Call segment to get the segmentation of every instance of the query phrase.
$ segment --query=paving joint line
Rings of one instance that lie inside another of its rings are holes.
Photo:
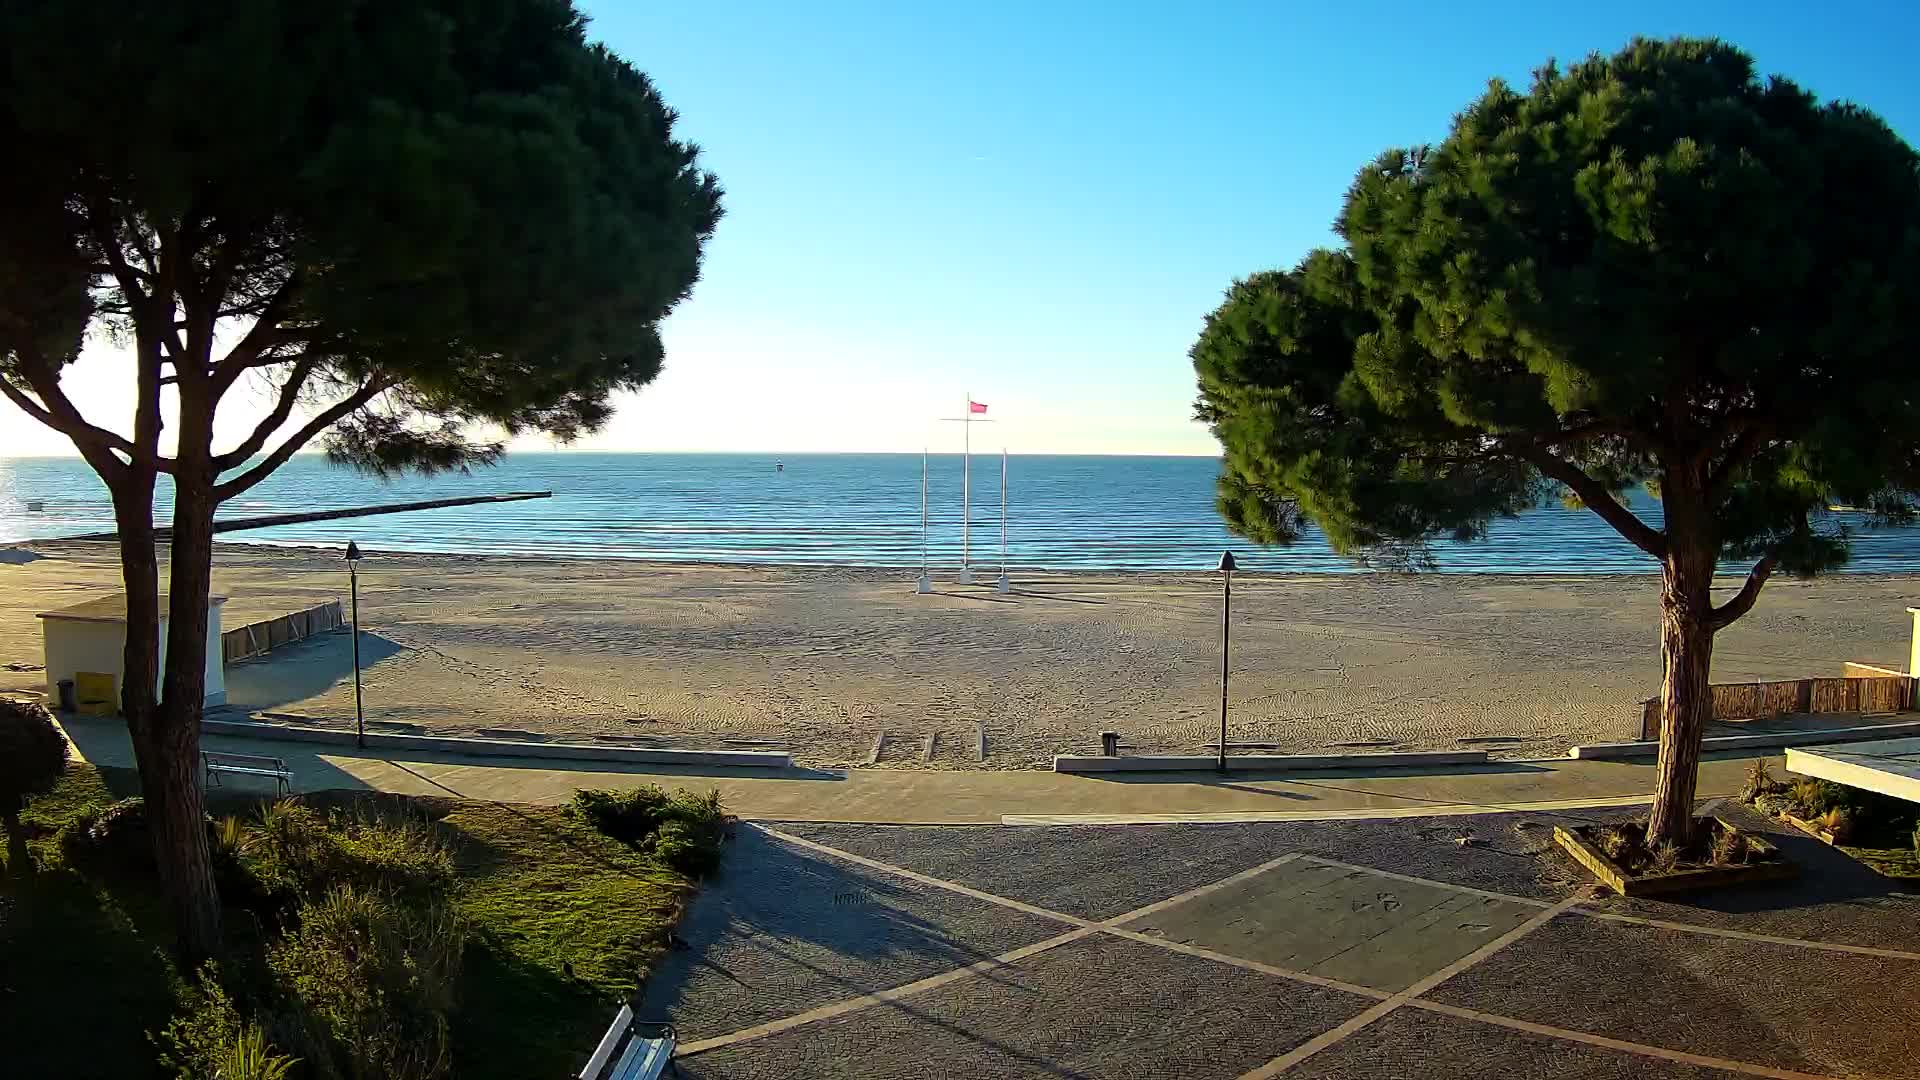
[[[1581,917],[1665,929],[1679,932],[1788,947],[1901,960],[1920,961],[1920,952],[1819,941],[1636,916],[1577,907],[1564,913]],[[1395,873],[1303,853],[1301,860],[1357,871],[1408,883],[1434,887],[1536,908],[1551,907],[1549,901],[1469,887],[1448,882]]]
[[[1516,1018],[1446,1004],[1428,999],[1406,1001],[1405,1007],[1431,1012],[1455,1018],[1551,1038],[1615,1050],[1630,1054],[1779,1080],[1837,1080],[1829,1075],[1807,1073],[1681,1051],[1521,1020]],[[1858,1075],[1855,1080],[1883,1080],[1877,1076]]]
[[[1519,926],[1340,1024],[1261,1066],[1242,1075],[1241,1080],[1269,1080],[1284,1073],[1296,1065],[1356,1034],[1446,981],[1462,973],[1537,930],[1559,915],[1586,899],[1584,893],[1576,893],[1557,904],[1538,912]]]

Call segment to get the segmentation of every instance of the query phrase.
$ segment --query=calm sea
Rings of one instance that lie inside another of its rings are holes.
[[[225,534],[225,540],[294,545],[343,545],[350,539],[374,550],[489,553],[725,562],[917,566],[921,558],[920,455],[800,455],[525,453],[469,475],[379,482],[302,455],[222,512],[239,517],[519,490],[553,490],[552,499],[283,526]],[[1260,549],[1227,534],[1212,504],[1218,461],[1207,458],[1018,456],[1009,460],[1008,561],[1025,568],[1164,570],[1211,569],[1223,548],[1232,547],[1247,569],[1286,572],[1352,571],[1315,533],[1288,549]],[[1592,515],[1552,504],[1497,524],[1485,543],[1436,545],[1439,569],[1455,572],[1644,573],[1652,564]],[[68,536],[113,527],[105,490],[78,458],[0,459],[0,542]],[[961,550],[962,459],[934,456],[930,468],[931,561],[938,567],[957,567]],[[988,569],[1000,564],[1000,459],[983,455],[973,458],[971,561]],[[1850,571],[1920,571],[1920,529],[1858,530]],[[1657,525],[1659,504],[1641,495],[1634,508]],[[159,515],[164,521],[170,492],[163,477]]]

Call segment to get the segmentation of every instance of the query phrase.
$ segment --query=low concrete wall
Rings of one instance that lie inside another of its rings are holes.
[[[1489,760],[1485,751],[1448,751],[1338,755],[1229,755],[1226,760],[1228,771],[1301,771],[1363,768],[1398,768],[1482,764]],[[1188,771],[1214,771],[1219,763],[1215,755],[1123,756],[1089,756],[1061,755],[1054,758],[1054,772],[1086,774],[1120,772]]]
[[[655,749],[393,734],[369,732],[364,736],[367,748],[438,752],[487,757],[514,757],[644,764],[784,769],[793,767],[791,755],[783,752]],[[294,741],[353,747],[356,741],[354,732],[330,728],[220,720],[202,720],[204,734],[257,739]]]
[[[1793,746],[1860,741],[1920,734],[1920,720],[1855,727],[1736,736],[1708,737],[1703,740],[1703,752],[1749,749],[1775,749]],[[1659,745],[1657,739],[1631,742],[1591,744],[1573,747],[1567,756],[1578,759],[1625,760],[1657,757]]]

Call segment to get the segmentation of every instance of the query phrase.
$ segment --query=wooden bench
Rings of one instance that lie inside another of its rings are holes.
[[[268,756],[202,751],[206,782],[211,786],[219,786],[219,774],[232,774],[271,777],[276,781],[277,790],[283,793],[290,793],[291,773],[284,759]]]
[[[586,1064],[577,1075],[578,1080],[657,1080],[662,1077],[680,1075],[671,1061],[677,1041],[675,1031],[671,1024],[636,1021],[630,1006],[622,1006]]]

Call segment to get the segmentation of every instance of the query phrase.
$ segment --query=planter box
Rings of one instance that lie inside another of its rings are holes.
[[[1689,869],[1662,875],[1634,876],[1614,862],[1595,846],[1575,831],[1555,825],[1554,833],[1556,841],[1605,885],[1624,896],[1647,896],[1793,878],[1798,875],[1798,867],[1780,857],[1773,845],[1750,833],[1746,834],[1750,849],[1775,852],[1772,860],[1738,866]],[[1723,820],[1716,818],[1720,825],[1724,829],[1734,828]]]
[[[1818,826],[1811,822],[1800,818],[1790,813],[1782,811],[1774,814],[1775,818],[1793,827],[1830,845],[1834,845],[1838,842],[1835,834]]]

